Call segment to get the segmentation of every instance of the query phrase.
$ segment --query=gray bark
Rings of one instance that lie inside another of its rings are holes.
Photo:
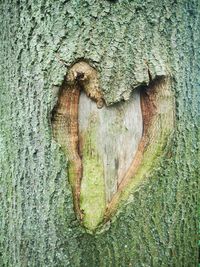
[[[156,266],[197,266],[197,231],[198,227],[197,206],[199,159],[197,151],[199,134],[199,86],[200,82],[199,67],[200,58],[199,54],[200,34],[199,12],[200,8],[199,1],[172,1],[168,0],[158,1],[108,1],[104,0],[94,1],[90,0],[53,1],[49,0],[39,1],[10,1],[2,0],[0,4],[0,63],[0,212],[0,267],[51,266]],[[156,76],[170,76],[172,80],[172,88],[176,100],[174,133],[161,157],[159,166],[153,168],[144,183],[132,192],[111,220],[105,224],[101,230],[95,234],[90,234],[80,225],[73,210],[72,194],[66,172],[67,166],[65,155],[52,137],[51,122],[51,114],[57,100],[58,90],[70,66],[79,59],[85,59],[98,70],[102,89],[108,105],[129,98],[133,89],[149,82],[149,72],[153,80]]]

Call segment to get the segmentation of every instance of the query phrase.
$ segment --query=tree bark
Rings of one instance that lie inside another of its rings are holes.
[[[128,1],[85,0],[57,1],[44,0],[40,1],[10,1],[2,0],[0,4],[0,34],[1,38],[0,47],[0,201],[0,267],[51,266],[156,266],[197,266],[198,243],[197,232],[198,227],[197,206],[199,159],[198,148],[199,128],[199,111],[200,57],[198,49],[200,44],[199,21],[200,4],[198,0]],[[90,234],[80,225],[73,208],[73,198],[66,171],[68,166],[65,156],[58,143],[53,138],[51,124],[52,111],[57,101],[58,91],[63,82],[65,76],[72,64],[83,59],[88,62],[98,70],[100,82],[106,103],[110,105],[124,99],[129,99],[132,90],[160,76],[170,77],[172,81],[172,90],[175,97],[175,123],[173,135],[160,157],[159,166],[154,167],[143,183],[131,192],[128,198],[122,204],[115,215],[96,233]]]

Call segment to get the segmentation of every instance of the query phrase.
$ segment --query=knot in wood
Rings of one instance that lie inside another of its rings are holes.
[[[78,90],[84,90],[87,96],[97,103],[97,108],[102,108],[104,105],[103,95],[99,87],[98,76],[97,71],[87,63],[82,61],[73,65],[69,71],[68,75],[67,76],[67,83],[68,85],[77,87]]]

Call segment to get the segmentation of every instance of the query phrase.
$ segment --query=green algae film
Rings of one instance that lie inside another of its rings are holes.
[[[86,228],[92,231],[98,226],[98,224],[102,222],[105,211],[106,205],[105,187],[104,178],[103,162],[101,162],[96,146],[96,133],[95,120],[91,119],[87,130],[87,134],[85,135],[82,154],[83,172],[82,180],[81,184],[80,207],[83,213],[83,223]]]

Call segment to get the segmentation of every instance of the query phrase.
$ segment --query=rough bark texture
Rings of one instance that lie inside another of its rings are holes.
[[[0,267],[45,266],[193,266],[197,266],[197,224],[198,162],[197,147],[199,134],[198,129],[199,77],[199,12],[200,8],[198,0],[128,1],[85,0],[57,1],[46,0],[42,1],[8,1],[2,0],[0,4],[1,39],[0,46],[0,165]],[[67,165],[64,155],[59,146],[52,138],[51,121],[51,112],[57,100],[57,92],[69,67],[76,61],[83,58],[89,61],[99,72],[101,85],[107,104],[128,98],[133,88],[149,81],[149,72],[153,78],[160,75],[171,76],[173,81],[172,85],[176,100],[176,123],[173,137],[166,149],[165,156],[161,157],[159,166],[153,169],[146,182],[130,195],[117,214],[104,227],[101,231],[93,235],[88,234],[79,224],[73,211],[72,194],[66,174]]]

